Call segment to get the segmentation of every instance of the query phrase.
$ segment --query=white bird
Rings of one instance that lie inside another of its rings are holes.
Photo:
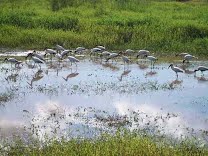
[[[52,61],[52,56],[57,54],[57,52],[55,50],[51,49],[46,49],[45,52],[46,52],[44,56],[47,56],[45,55],[50,54],[50,57]]]
[[[5,57],[4,62],[7,61],[5,62],[10,62],[12,67],[12,64],[15,64],[15,68],[18,64],[18,67],[20,63],[21,65],[22,61],[18,61],[17,59],[13,58],[6,58]]]
[[[41,68],[40,64],[44,64],[45,62],[42,60],[34,56],[32,56],[32,60],[34,61],[34,65],[33,68],[37,62],[37,64],[38,64],[40,68]]]
[[[76,58],[72,56],[68,56],[68,58],[71,63],[72,66],[72,63],[75,63],[77,67],[76,61],[77,62],[78,62],[80,61]]]
[[[97,46],[97,48],[101,49],[103,51],[107,49],[105,47],[100,45],[101,46]]]
[[[57,44],[56,47],[57,51],[64,51],[65,49],[65,48]]]
[[[176,74],[178,78],[178,72],[184,73],[182,72],[184,72],[181,68],[177,67],[172,64],[170,64],[170,66],[168,68],[172,67],[171,68]]]
[[[151,65],[155,66],[154,65],[155,63],[158,59],[156,57],[152,56],[146,56],[148,55],[144,56],[149,60],[151,61]]]
[[[62,56],[62,55],[58,53],[54,56],[59,60],[57,61],[61,61],[63,57]]]
[[[61,55],[62,59],[63,58],[69,54],[69,52],[72,52],[69,50],[66,50],[62,51],[60,55]]]
[[[195,71],[194,69],[195,74],[197,71],[201,71],[202,74],[202,76],[204,71],[208,71],[208,67],[203,66],[199,66]]]
[[[117,53],[110,53],[110,54],[106,60],[107,63],[110,59],[112,59],[112,62],[114,58],[118,57],[121,53],[121,52]]]
[[[90,57],[93,53],[93,55],[101,53],[103,50],[100,50],[102,49],[95,47],[97,48],[92,48],[91,50]]]
[[[191,55],[188,53],[180,53],[178,54],[175,55],[178,56],[184,57],[186,55]]]
[[[82,54],[80,53],[84,53],[82,52],[86,49],[83,47],[78,47],[75,49],[75,53]]]
[[[104,58],[108,57],[111,53],[107,51],[103,51],[100,55],[101,59],[103,58],[101,57],[106,57]]]
[[[134,54],[134,50],[131,49],[127,49],[124,53],[127,55],[132,55],[133,52]]]
[[[127,56],[122,56],[122,59],[125,65],[125,63],[129,64],[130,60]]]
[[[28,53],[27,57],[26,55],[26,60],[29,56],[30,57],[34,56],[44,61],[45,61],[45,60],[42,55],[37,54],[35,50],[31,53]]]
[[[186,60],[188,63],[190,60],[194,58],[198,59],[198,58],[192,55],[188,54],[189,55],[185,55],[183,61],[184,64]]]
[[[51,54],[55,55],[57,52],[55,50],[51,49],[46,49],[45,52],[46,50],[46,54]]]
[[[139,50],[139,52],[137,54],[137,59],[139,56],[143,57],[151,55],[149,54],[151,53],[147,50]]]

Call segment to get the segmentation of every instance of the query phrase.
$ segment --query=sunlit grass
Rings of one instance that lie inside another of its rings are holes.
[[[34,142],[27,146],[21,141],[17,141],[14,145],[7,146],[6,151],[4,147],[0,151],[0,153],[4,154],[13,155],[36,155],[40,156],[55,155],[105,155],[146,155],[150,156],[173,155],[208,155],[208,150],[204,147],[199,147],[188,141],[183,141],[175,145],[170,144],[163,138],[158,139],[157,141],[152,139],[152,137],[144,135],[139,135],[135,133],[126,132],[122,133],[119,131],[114,135],[104,134],[98,138],[92,139],[87,139],[75,138],[67,141],[66,139],[58,140],[60,141],[54,140],[49,141],[42,146],[38,141],[34,141]]]
[[[79,0],[73,1],[48,0],[42,1],[36,0],[32,2],[24,1],[13,1],[5,0],[1,2],[0,21],[0,36],[1,34],[0,43],[2,47],[22,48],[26,49],[31,48],[35,48],[42,49],[46,47],[50,47],[57,43],[61,44],[68,48],[74,48],[78,46],[85,46],[88,48],[98,45],[104,45],[110,49],[148,49],[155,52],[190,52],[202,55],[207,55],[208,45],[208,30],[207,23],[208,7],[206,1],[188,2],[174,2],[144,1],[146,0],[138,1],[134,0],[128,1],[123,0],[119,1],[110,1],[104,0],[92,1],[83,1]]]

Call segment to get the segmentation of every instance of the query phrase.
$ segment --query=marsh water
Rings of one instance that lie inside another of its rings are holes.
[[[131,130],[138,129],[169,136],[177,138],[190,137],[194,137],[199,138],[202,142],[207,143],[208,120],[208,72],[203,75],[199,72],[195,75],[192,71],[199,65],[203,65],[208,66],[208,62],[204,61],[194,61],[186,65],[182,65],[178,58],[174,63],[183,68],[186,73],[179,73],[178,79],[172,70],[168,69],[169,63],[157,63],[154,68],[151,68],[149,62],[144,62],[140,61],[129,65],[124,65],[122,61],[112,62],[107,63],[98,59],[80,58],[80,62],[76,65],[72,65],[66,60],[60,63],[55,60],[49,61],[45,64],[41,65],[41,70],[38,65],[33,68],[33,62],[28,60],[17,68],[8,63],[0,63],[0,81],[1,85],[0,96],[0,138],[11,138],[17,135],[24,137],[31,134],[38,138],[42,139],[45,135],[55,137],[65,136],[70,138],[75,136],[84,137],[92,137],[98,135],[102,132],[112,132],[117,128],[122,126]]]

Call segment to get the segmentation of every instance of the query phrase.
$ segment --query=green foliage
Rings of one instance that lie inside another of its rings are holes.
[[[172,155],[179,156],[186,155],[208,155],[208,149],[204,147],[199,147],[192,143],[191,140],[183,141],[175,145],[170,145],[172,144],[167,143],[167,140],[160,138],[156,141],[153,140],[152,137],[144,135],[140,135],[136,133],[128,132],[129,131],[123,132],[119,131],[114,135],[104,134],[97,138],[91,139],[83,139],[75,138],[68,141],[64,139],[59,141],[55,140],[51,140],[45,143],[45,145],[41,145],[38,141],[34,141],[32,144],[25,146],[21,140],[17,140],[14,145],[10,145],[7,149],[9,149],[7,152],[2,149],[0,150],[0,154],[5,154],[5,152],[9,155],[26,155],[30,156],[31,155],[36,156],[36,155],[40,156],[63,155],[67,156],[70,155],[90,155],[88,156],[95,155],[103,156],[120,155],[147,155],[151,156]]]
[[[109,49],[147,49],[156,52],[162,52],[166,53],[175,52],[190,52],[201,55],[208,55],[207,41],[208,39],[208,18],[208,7],[207,2],[201,0],[185,2],[179,2],[168,0],[162,2],[159,0],[146,1],[148,0],[111,0],[50,0],[18,1],[4,0],[1,1],[0,20],[0,43],[2,47],[17,48],[37,48],[42,49],[46,47],[50,47],[57,43],[61,43],[70,48],[74,48],[78,46],[83,46],[91,48],[99,44],[104,45]]]

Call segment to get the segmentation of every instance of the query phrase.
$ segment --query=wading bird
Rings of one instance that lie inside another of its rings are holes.
[[[110,53],[110,54],[106,60],[106,62],[107,62],[111,59],[113,63],[113,59],[118,58],[116,57],[120,56],[121,52],[117,53]]]
[[[104,56],[105,60],[111,53],[107,51],[103,51],[100,55],[101,60]]]
[[[180,54],[176,54],[175,56],[179,56],[184,57],[186,55],[191,55],[188,53],[178,53]]]
[[[60,55],[61,55],[62,58],[66,57],[66,55],[67,57],[70,51],[71,53],[71,50],[65,50],[63,51],[62,51]]]
[[[94,55],[99,54],[104,51],[102,50],[101,49],[96,47],[96,48],[91,49],[90,56],[93,54]]]
[[[41,70],[41,65],[39,64],[43,64],[46,63],[42,60],[34,56],[32,56],[32,59],[34,62],[33,68],[35,65],[36,64],[38,64]]]
[[[56,48],[58,52],[66,50],[65,49],[65,48],[57,44],[56,47]]]
[[[68,58],[71,63],[72,66],[72,63],[76,64],[77,67],[77,64],[75,63],[80,61],[76,58],[72,56],[68,56]]]
[[[23,61],[18,61],[17,59],[13,58],[5,58],[3,62],[10,62],[11,64],[11,68],[13,63],[14,65],[15,63],[15,67],[19,66],[22,62]]]
[[[126,56],[122,56],[122,59],[124,63],[125,66],[126,62],[128,66],[130,62],[130,59]]]
[[[85,49],[84,47],[78,47],[75,49],[75,53],[82,54]]]
[[[204,71],[208,71],[208,67],[203,66],[199,66],[195,71],[194,69],[195,75],[197,71],[201,71],[201,74],[204,75],[203,73]]]
[[[28,59],[26,58],[34,56],[44,61],[45,63],[45,60],[42,55],[37,54],[35,50],[31,53],[28,53],[26,57],[24,58]]]
[[[172,64],[170,64],[170,66],[168,68],[172,67],[171,68],[176,74],[178,78],[178,74],[179,72],[183,73],[184,72],[181,68],[177,67]]]
[[[140,57],[144,58],[145,57],[150,55],[150,52],[147,50],[139,50],[139,52],[137,54],[137,58]]]
[[[100,45],[101,46],[97,46],[97,48],[101,49],[103,51],[107,49],[105,47]]]
[[[189,55],[185,55],[183,61],[184,64],[186,60],[187,63],[189,63],[190,60],[194,58],[197,59],[198,59],[198,58],[192,55],[188,54]]]
[[[152,67],[153,65],[153,68],[155,63],[158,59],[156,57],[152,56],[147,56],[146,54],[145,58],[146,56],[146,59],[150,60],[151,64]]]
[[[45,51],[45,55],[44,56],[46,56],[48,54],[50,54],[50,58],[52,62],[52,56],[54,56],[58,53],[54,50],[52,49],[46,49]]]

